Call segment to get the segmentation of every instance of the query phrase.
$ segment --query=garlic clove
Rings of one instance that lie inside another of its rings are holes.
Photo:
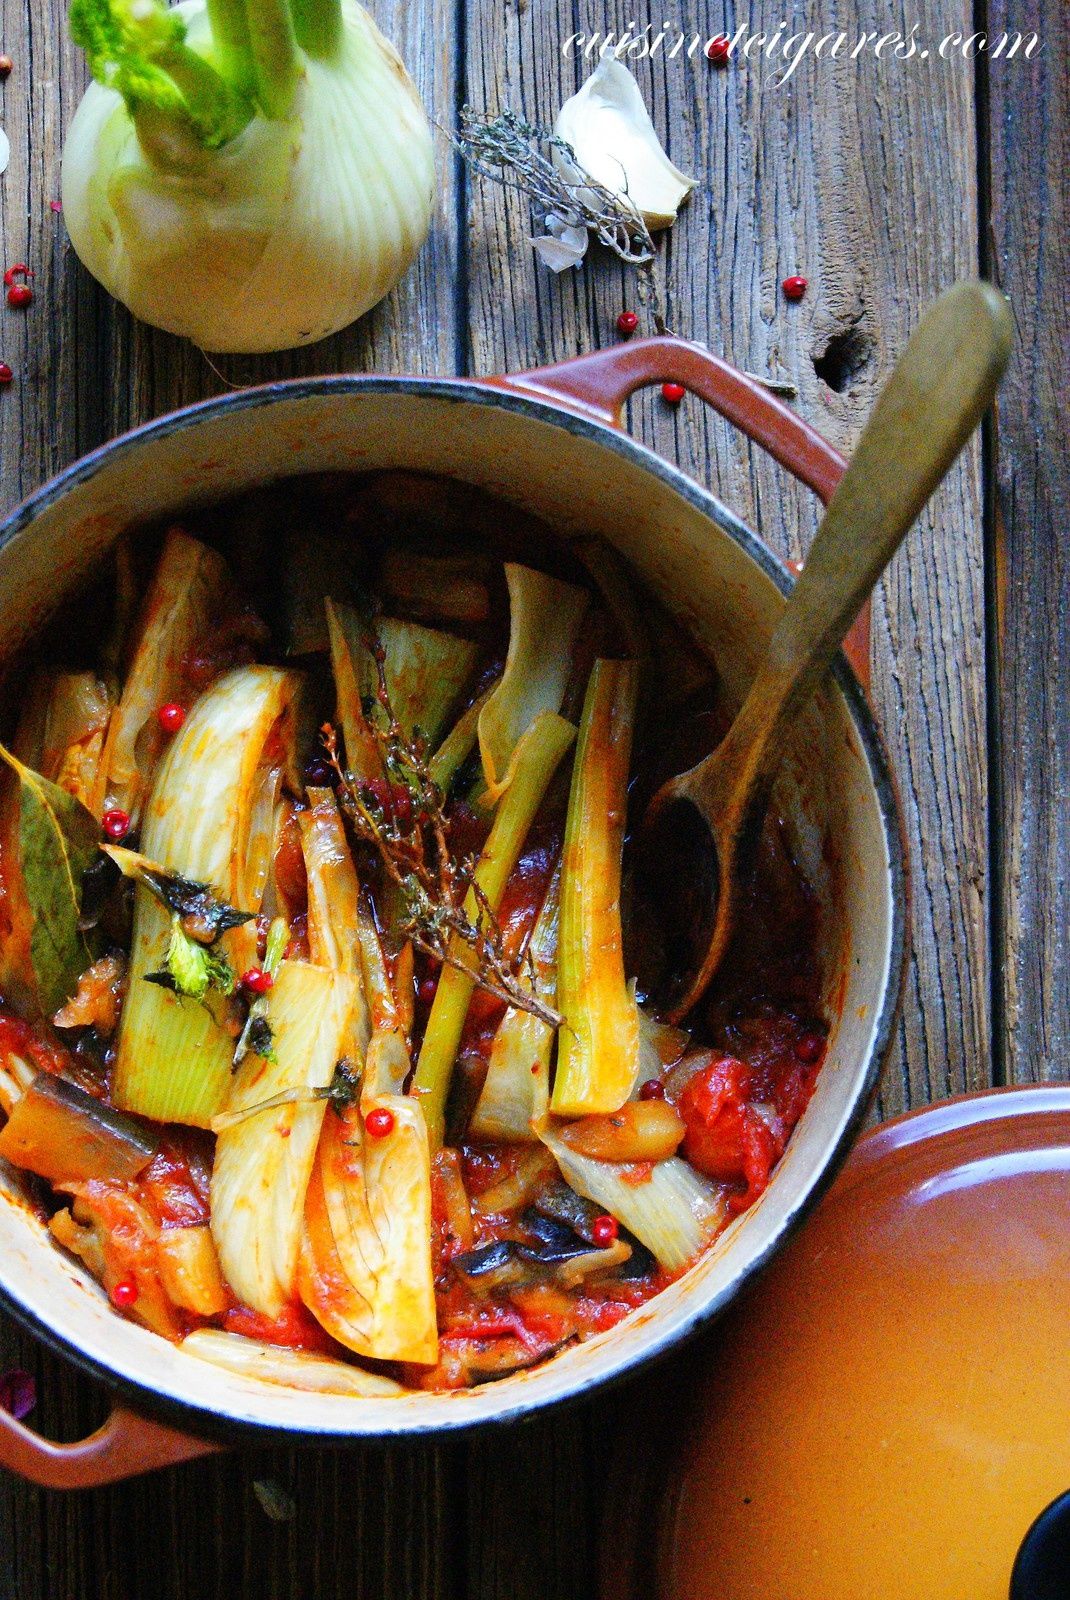
[[[2,129],[0,129],[0,174],[3,174],[8,165],[10,154],[10,146],[8,138]]]
[[[630,200],[652,230],[667,228],[674,222],[679,208],[694,186],[694,181],[681,172],[669,159],[661,145],[635,78],[619,60],[606,54],[578,92],[563,105],[554,124],[554,134],[573,148],[578,165],[612,192]],[[571,164],[562,152],[554,151],[555,164],[567,179]]]

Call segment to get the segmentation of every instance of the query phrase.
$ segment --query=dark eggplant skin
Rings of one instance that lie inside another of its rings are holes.
[[[517,1262],[517,1246],[513,1240],[500,1240],[464,1253],[453,1258],[452,1265],[464,1278],[475,1279],[499,1273]]]
[[[591,1253],[592,1245],[568,1224],[531,1206],[521,1217],[520,1224],[527,1236],[526,1240],[504,1239],[474,1249],[454,1258],[451,1266],[474,1286],[487,1291],[548,1277],[554,1267]],[[654,1258],[646,1248],[629,1235],[623,1234],[631,1249],[631,1256],[614,1270],[614,1275],[634,1280],[648,1277],[655,1269]]]
[[[565,1224],[587,1242],[589,1247],[593,1242],[593,1221],[601,1214],[598,1207],[575,1192],[562,1180],[547,1187],[535,1200],[535,1208],[543,1216]]]
[[[14,1107],[0,1135],[0,1155],[16,1167],[35,1173],[57,1187],[94,1180],[131,1181],[149,1165],[158,1148],[158,1140],[150,1127],[139,1119],[113,1109],[68,1080],[47,1072],[40,1072]]]
[[[638,1280],[650,1277],[656,1270],[657,1263],[652,1253],[631,1234],[622,1228],[619,1235],[631,1246],[631,1256],[616,1269],[616,1276],[628,1280]]]
[[[543,1214],[532,1206],[521,1216],[521,1225],[531,1238],[528,1243],[519,1248],[528,1259],[540,1261],[548,1265],[560,1263],[590,1252],[591,1245],[566,1223]]]

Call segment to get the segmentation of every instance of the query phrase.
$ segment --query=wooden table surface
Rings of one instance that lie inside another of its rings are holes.
[[[638,62],[635,70],[672,156],[699,184],[663,251],[670,325],[751,371],[791,377],[803,415],[846,450],[924,304],[954,279],[982,271],[1011,295],[1019,335],[996,426],[968,450],[879,590],[873,613],[873,693],[901,787],[913,881],[911,945],[901,1025],[883,1080],[878,1115],[988,1084],[1070,1076],[1070,595],[1065,544],[1070,524],[1070,469],[1066,441],[1070,252],[1065,203],[1070,157],[1067,14],[1064,5],[987,0],[987,29],[1039,28],[1042,47],[1029,61],[873,60],[806,61],[784,87],[764,60],[716,71],[703,60]],[[0,1489],[0,1600],[267,1600],[456,1597],[564,1600],[593,1594],[595,1526],[607,1428],[629,1399],[626,1391],[494,1439],[330,1453],[242,1452],[114,1489],[62,1498],[7,1480]],[[229,386],[293,373],[356,370],[489,373],[558,359],[614,340],[617,312],[635,302],[634,279],[608,258],[556,279],[533,261],[527,205],[516,195],[466,181],[441,139],[441,189],[432,240],[403,285],[362,324],[296,357],[216,360],[131,322],[79,268],[54,210],[62,136],[84,85],[81,61],[66,39],[60,0],[0,0],[0,49],[15,59],[0,104],[13,155],[0,185],[0,257],[32,265],[36,298],[28,314],[0,309],[0,353],[17,378],[0,396],[0,513],[74,458],[125,427]],[[663,18],[648,6],[588,0],[375,0],[376,19],[400,47],[437,121],[449,125],[463,101],[548,121],[587,69],[560,47],[575,32]],[[651,394],[636,400],[629,423],[637,435],[711,486],[787,556],[803,553],[816,523],[809,497],[695,401],[672,410]],[[0,1329],[0,1366],[25,1365],[39,1377],[37,1424],[55,1437],[75,1438],[103,1417],[107,1398],[7,1322]],[[974,29],[970,0],[858,0],[805,25],[880,33],[917,23],[921,43]],[[269,1521],[252,1486],[273,1478],[297,1503],[293,1521]],[[697,0],[678,19],[707,36],[733,24],[732,10]],[[802,304],[787,306],[777,285],[795,271],[811,281]],[[782,13],[759,6],[748,20],[773,27]]]

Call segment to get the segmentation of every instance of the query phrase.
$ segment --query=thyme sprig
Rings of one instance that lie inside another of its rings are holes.
[[[477,986],[510,1007],[528,1012],[555,1028],[561,1026],[562,1016],[538,996],[533,961],[528,951],[514,960],[506,952],[502,928],[475,877],[476,856],[455,856],[450,847],[450,818],[445,814],[443,793],[430,775],[426,742],[418,732],[408,739],[396,715],[387,684],[383,646],[372,628],[364,640],[377,666],[376,704],[367,722],[378,749],[387,781],[381,790],[358,780],[340,764],[336,730],[327,723],[320,732],[327,758],[336,776],[340,804],[359,840],[375,847],[385,872],[398,891],[403,910],[400,931],[433,960],[466,973]],[[474,920],[465,907],[470,893],[477,909]],[[402,807],[394,787],[407,791],[408,805]]]
[[[644,218],[630,199],[605,187],[580,165],[573,147],[544,127],[535,126],[508,108],[493,118],[466,105],[461,110],[459,132],[450,138],[473,172],[528,195],[538,209],[594,233],[598,241],[629,265],[644,267],[653,261],[656,253],[654,242]],[[557,152],[558,161],[543,151]]]
[[[276,1109],[285,1105],[313,1104],[324,1099],[337,1114],[342,1115],[359,1102],[362,1084],[362,1072],[348,1057],[343,1057],[336,1064],[331,1083],[323,1088],[292,1087],[265,1099],[234,1111],[221,1113],[211,1119],[211,1129],[217,1135],[266,1110]]]

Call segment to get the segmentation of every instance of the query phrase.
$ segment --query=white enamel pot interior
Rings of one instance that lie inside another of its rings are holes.
[[[460,477],[541,517],[562,533],[599,534],[618,548],[718,663],[727,692],[737,702],[757,664],[792,579],[754,534],[706,491],[613,428],[544,400],[485,385],[449,381],[358,377],[302,381],[228,395],[148,425],[76,464],[19,508],[0,529],[0,660],[24,643],[40,619],[98,565],[119,532],[284,476],[314,471],[402,468]],[[894,1025],[903,950],[903,867],[894,794],[868,706],[849,669],[839,661],[826,690],[802,720],[779,789],[822,906],[824,990],[833,1024],[828,1057],[813,1098],[766,1193],[685,1276],[619,1325],[537,1368],[467,1392],[363,1400],[299,1392],[227,1374],[113,1313],[100,1289],[55,1245],[27,1208],[11,1172],[0,1173],[0,1296],[13,1313],[55,1347],[147,1408],[198,1431],[231,1437],[237,1425],[320,1439],[403,1435],[506,1420],[586,1392],[666,1350],[717,1313],[788,1235],[828,1181],[863,1115]]]

